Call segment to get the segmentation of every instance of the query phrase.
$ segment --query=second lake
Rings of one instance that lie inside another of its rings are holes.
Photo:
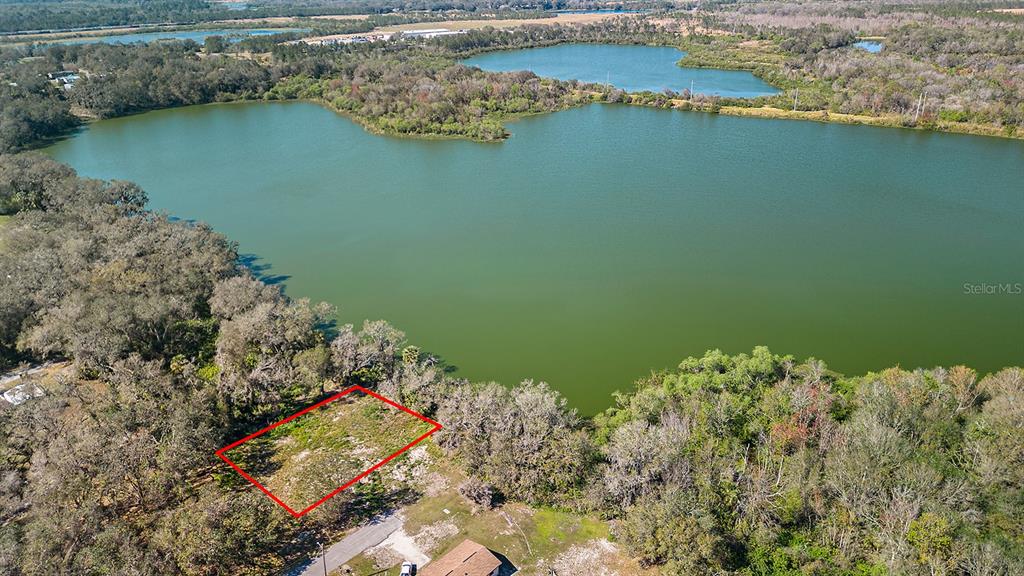
[[[608,83],[629,92],[646,91],[659,92],[667,88],[679,92],[692,87],[693,93],[746,98],[777,94],[778,90],[747,71],[724,70],[680,67],[677,63],[686,53],[672,47],[596,44],[562,44],[556,46],[485,53],[462,61],[466,65],[475,66],[488,71],[503,72],[529,70],[540,76],[593,83]]]

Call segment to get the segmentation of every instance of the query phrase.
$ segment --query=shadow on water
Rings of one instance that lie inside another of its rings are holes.
[[[317,324],[316,329],[325,335],[325,339],[329,342],[335,338],[338,334],[338,323],[336,319],[331,318]]]
[[[239,263],[251,272],[255,278],[268,285],[279,287],[284,293],[286,290],[286,281],[290,279],[291,275],[275,274],[271,274],[272,265],[264,261],[262,257],[255,254],[240,254],[238,258]],[[328,341],[334,338],[337,334],[337,320],[333,318],[328,318],[316,325],[316,329],[320,331],[324,334]]]
[[[263,258],[255,254],[240,254],[238,258],[240,264],[246,268],[258,279],[268,285],[279,286],[283,289],[285,288],[285,282],[292,277],[289,275],[271,274],[272,265],[263,261]]]
[[[458,366],[447,361],[442,355],[426,350],[421,353],[422,358],[426,359],[426,364],[440,370],[445,374],[453,374],[460,370]]]
[[[83,122],[70,127],[63,132],[39,139],[27,147],[28,150],[33,150],[38,151],[59,143],[73,138],[85,132],[88,128],[88,124]]]

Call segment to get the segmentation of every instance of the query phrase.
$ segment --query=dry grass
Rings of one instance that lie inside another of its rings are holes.
[[[623,14],[560,14],[551,18],[525,19],[491,19],[469,20],[454,20],[414,23],[379,27],[369,32],[346,34],[338,34],[305,38],[301,41],[309,43],[316,43],[326,41],[333,41],[363,36],[370,34],[392,34],[397,32],[433,29],[464,30],[479,29],[489,27],[500,29],[508,29],[526,25],[538,25],[549,26],[557,24],[567,25],[584,24],[623,16]]]
[[[333,20],[365,20],[370,16],[367,14],[349,14],[345,15],[335,15],[313,16],[314,19]]]

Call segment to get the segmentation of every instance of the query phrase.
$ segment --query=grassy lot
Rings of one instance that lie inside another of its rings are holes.
[[[0,215],[0,230],[2,230],[5,225],[9,222],[12,216],[8,215]],[[0,238],[0,249],[4,248],[3,247],[3,240],[4,239]]]
[[[433,426],[358,391],[303,415],[229,451],[226,455],[296,511],[303,509],[430,430]],[[387,473],[389,469],[385,468],[376,473]]]

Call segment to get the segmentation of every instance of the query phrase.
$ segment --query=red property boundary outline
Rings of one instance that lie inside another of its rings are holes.
[[[232,468],[295,518],[300,518],[342,491],[348,488],[397,457],[442,428],[441,424],[368,389],[358,385],[354,385],[341,392],[308,407],[288,417],[228,445],[214,453]],[[425,422],[433,425],[433,428],[394,453],[366,470],[306,508],[297,512],[272,493],[258,481],[244,471],[226,456],[226,452],[279,426],[325,405],[339,399],[354,391],[360,391]]]

